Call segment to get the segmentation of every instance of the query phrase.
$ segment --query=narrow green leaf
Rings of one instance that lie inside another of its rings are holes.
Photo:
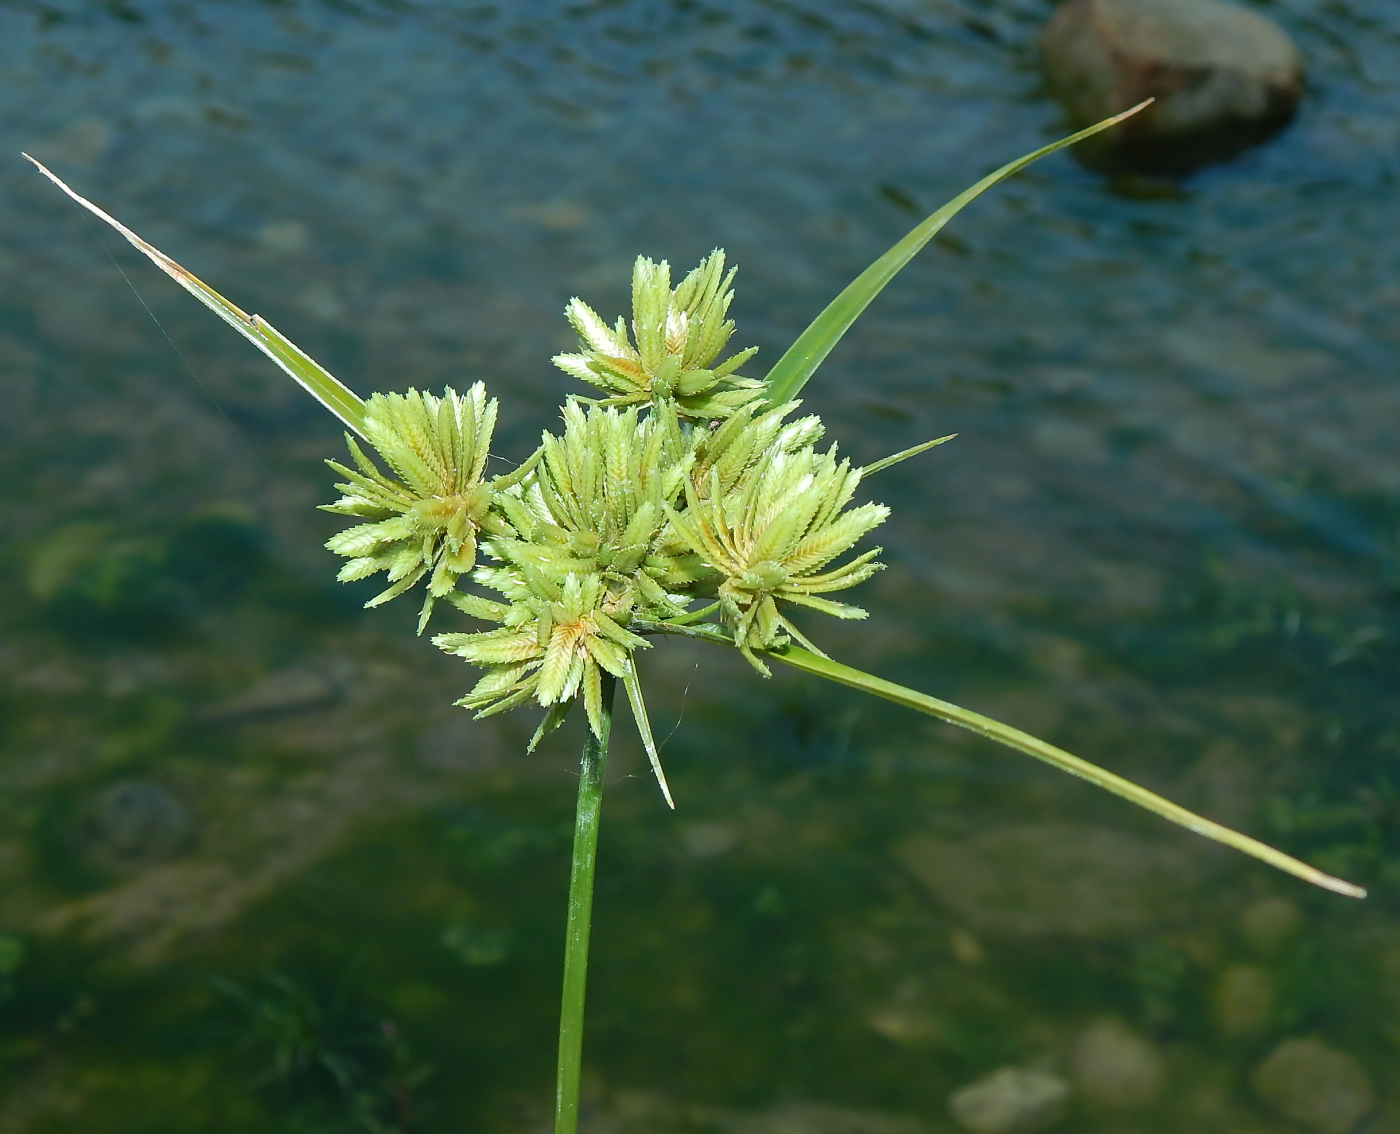
[[[1148,99],[1137,106],[1010,162],[971,186],[926,219],[857,277],[823,311],[783,355],[766,376],[767,401],[775,406],[794,398],[852,324],[887,283],[927,244],[953,216],[986,190],[1040,158],[1085,139],[1116,124],[1146,107],[1152,100]]]
[[[1193,813],[1125,779],[1017,729],[971,711],[871,675],[791,645],[772,651],[765,651],[766,655],[800,670],[863,691],[967,729],[1036,758],[1087,781],[1205,837],[1245,853],[1318,886],[1349,897],[1365,898],[1365,889],[1336,878],[1245,835]]]
[[[259,316],[247,314],[93,203],[80,195],[34,158],[26,154],[26,158],[70,198],[114,228],[167,274],[267,355],[345,425],[362,437],[363,402],[359,397]]]

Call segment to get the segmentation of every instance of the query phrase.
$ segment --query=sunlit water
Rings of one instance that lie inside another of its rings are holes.
[[[4,166],[0,665],[0,1132],[538,1131],[547,1128],[576,731],[522,756],[532,720],[474,723],[451,705],[473,674],[411,634],[413,609],[359,610],[371,589],[338,587],[324,541],[338,431],[309,398],[18,161],[24,147],[364,392],[486,380],[502,401],[501,455],[523,457],[570,385],[547,361],[571,340],[560,310],[573,293],[617,314],[638,252],[688,266],[716,245],[741,266],[735,317],[769,363],[833,293],[924,214],[990,168],[1062,130],[1034,69],[1033,37],[1051,6],[1036,1],[429,3],[2,2],[0,9]],[[1006,719],[1372,888],[1365,904],[1313,891],[1002,749],[792,674],[765,684],[729,655],[665,643],[644,672],[679,810],[667,813],[625,728],[605,809],[586,1061],[587,1124],[597,1134],[911,1134],[950,1131],[949,1094],[1004,1066],[1039,1069],[1070,1084],[1066,1131],[1271,1134],[1315,1103],[1312,1129],[1344,1134],[1374,1098],[1367,1134],[1400,1130],[1400,850],[1390,829],[1400,812],[1399,243],[1400,9],[1382,1],[1267,6],[1305,48],[1311,83],[1299,120],[1276,141],[1180,186],[1111,186],[1058,155],[976,204],[884,294],[806,392],[858,461],[954,431],[959,440],[869,482],[896,513],[880,534],[891,569],[863,588],[868,623],[812,627],[837,657]],[[1290,1039],[1333,1050],[1331,1103],[1257,1071]]]

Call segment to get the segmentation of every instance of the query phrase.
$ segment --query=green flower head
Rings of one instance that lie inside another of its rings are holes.
[[[555,356],[554,363],[567,373],[606,392],[605,405],[673,405],[679,414],[699,421],[723,418],[763,396],[763,383],[737,375],[736,371],[757,352],[752,346],[713,366],[735,328],[726,316],[733,297],[734,268],[726,274],[724,253],[716,249],[673,290],[669,264],[639,257],[634,264],[632,285],[633,313],[630,333],[622,316],[611,329],[584,301],[573,297],[565,312],[581,339],[581,352]]]
[[[502,628],[486,632],[438,634],[433,640],[439,647],[488,671],[460,704],[486,717],[532,700],[550,710],[566,706],[581,692],[591,728],[602,735],[601,671],[626,681],[633,674],[630,652],[649,643],[626,629],[631,607],[615,598],[599,575],[567,573],[557,584],[546,573],[526,572],[527,578],[511,578],[508,572],[494,572],[487,583],[515,600],[505,604],[466,594],[452,595],[454,605],[480,619],[502,623]]]
[[[347,481],[336,486],[345,495],[322,510],[369,520],[329,539],[328,549],[349,559],[337,575],[341,581],[354,581],[385,571],[390,585],[365,605],[374,607],[406,591],[426,575],[430,577],[419,626],[421,633],[436,600],[453,592],[459,577],[475,566],[479,531],[501,529],[489,514],[493,488],[482,480],[497,412],[496,400],[487,400],[482,383],[476,383],[463,395],[449,388],[441,398],[412,389],[405,394],[373,394],[365,403],[362,432],[395,476],[384,476],[349,434],[346,439],[357,471],[333,461],[326,462]]]
[[[446,597],[460,610],[502,628],[473,634],[441,634],[433,640],[442,648],[488,670],[462,704],[485,716],[532,700],[549,710],[535,740],[560,722],[569,705],[580,693],[594,734],[601,731],[601,680],[604,672],[623,681],[658,781],[670,799],[648,723],[632,652],[650,644],[627,628],[635,612],[652,621],[683,615],[690,598],[684,589],[706,569],[669,532],[668,507],[680,499],[692,458],[690,442],[683,437],[674,414],[662,410],[640,419],[636,408],[621,410],[572,402],[565,406],[563,436],[546,435],[527,475],[496,494],[493,503],[507,532],[486,541],[482,549],[496,562],[476,569],[474,581],[502,595],[504,603],[457,591]]]
[[[807,446],[793,451],[775,448],[748,469],[741,483],[726,493],[716,466],[703,481],[686,485],[686,511],[670,515],[677,535],[724,578],[718,589],[721,612],[734,634],[735,644],[761,673],[769,672],[752,651],[780,645],[789,635],[820,653],[780,611],[779,601],[805,607],[843,619],[865,618],[866,611],[817,596],[856,585],[880,569],[877,547],[830,571],[822,570],[888,517],[888,507],[871,503],[844,511],[862,477],[845,459],[838,463],[834,451],[821,454]]]

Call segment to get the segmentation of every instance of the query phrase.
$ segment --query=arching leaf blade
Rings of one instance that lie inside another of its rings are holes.
[[[257,315],[248,315],[159,250],[93,203],[80,195],[33,157],[25,153],[26,158],[71,199],[118,231],[134,246],[192,295],[266,354],[282,369],[352,431],[362,436],[363,402],[357,395]]]
[[[1348,897],[1365,898],[1365,889],[1329,875],[1255,839],[1196,814],[1128,780],[1003,723],[793,646],[764,652],[769,657],[800,670],[873,695],[958,726],[1022,752],[1091,783],[1187,829],[1242,852],[1315,885]]]
[[[977,182],[929,216],[857,277],[821,313],[782,356],[765,377],[767,401],[775,406],[794,398],[853,323],[881,290],[959,211],[991,187],[1039,159],[1109,128],[1145,108],[1153,100],[1149,99],[1132,108],[1010,162]]]

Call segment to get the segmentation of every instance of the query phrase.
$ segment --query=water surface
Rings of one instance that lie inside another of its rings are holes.
[[[1364,904],[1313,891],[980,740],[788,674],[764,685],[734,657],[667,643],[645,674],[679,811],[664,810],[632,737],[618,741],[603,828],[586,1083],[592,1131],[874,1134],[950,1131],[949,1093],[1003,1066],[1041,1068],[1074,1084],[1068,1130],[1253,1134],[1299,1130],[1261,1100],[1254,1071],[1286,1040],[1310,1039],[1344,1054],[1377,1092],[1370,1134],[1400,1129],[1397,786],[1400,781],[1400,466],[1395,198],[1400,156],[1400,14],[1384,3],[1266,5],[1304,47],[1311,84],[1297,123],[1270,144],[1181,184],[1126,192],[1057,155],[969,209],[879,300],[806,391],[845,451],[864,461],[950,431],[958,440],[869,484],[896,512],[879,536],[891,568],[862,589],[868,623],[813,628],[836,656],[1010,721],[1372,888]],[[359,610],[370,589],[334,585],[326,458],[342,447],[334,422],[269,365],[14,159],[3,172],[0,498],[4,521],[0,655],[0,1132],[546,1130],[576,732],[524,758],[529,719],[474,723],[450,704],[475,678],[411,633],[413,609]],[[260,312],[360,392],[486,380],[502,402],[501,454],[524,456],[570,386],[547,359],[571,340],[560,312],[571,294],[618,313],[636,253],[687,266],[718,245],[741,267],[734,316],[770,363],[830,296],[920,217],[989,169],[1062,131],[1033,65],[1039,0],[510,3],[0,2],[1,131],[248,309]],[[1129,1034],[1147,1078],[1116,1096],[1093,1039]]]

